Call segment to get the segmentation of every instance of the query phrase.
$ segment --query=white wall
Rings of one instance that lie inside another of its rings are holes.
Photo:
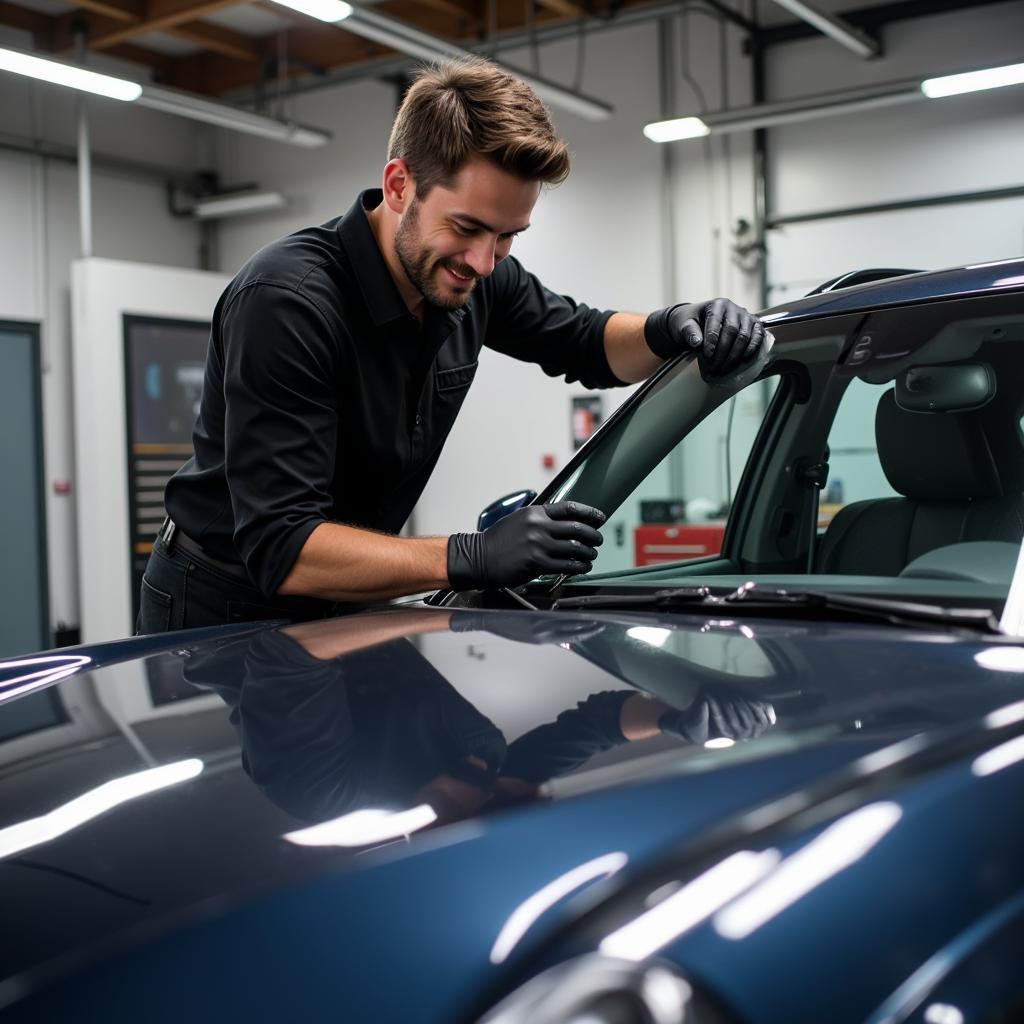
[[[34,139],[66,145],[74,144],[76,129],[75,100],[70,91],[3,74],[0,87],[0,318],[41,323],[43,366],[43,417],[51,626],[79,623],[75,528],[77,486],[67,496],[54,494],[53,481],[76,481],[73,446],[69,309],[71,263],[80,253],[76,170],[73,165],[1,148],[6,139]],[[96,255],[183,266],[197,266],[199,237],[194,224],[170,217],[162,183],[94,168],[93,198],[94,248]],[[94,151],[180,170],[190,166],[199,139],[194,124],[103,99],[89,100]],[[123,459],[121,451],[109,457]]]

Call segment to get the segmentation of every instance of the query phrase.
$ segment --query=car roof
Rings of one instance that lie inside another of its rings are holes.
[[[814,293],[767,309],[760,316],[770,324],[887,307],[941,301],[993,293],[1024,291],[1024,258],[1016,258],[936,271],[906,273],[849,287]]]

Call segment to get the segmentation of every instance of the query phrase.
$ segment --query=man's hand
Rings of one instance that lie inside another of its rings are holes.
[[[769,702],[750,698],[725,685],[709,685],[701,688],[692,704],[682,712],[671,707],[659,716],[658,725],[662,732],[674,735],[692,744],[701,745],[710,740],[724,738],[735,740],[745,740],[755,738],[775,723],[775,710]]]
[[[455,534],[449,538],[447,556],[449,582],[454,590],[514,586],[546,574],[580,575],[589,571],[603,539],[597,529],[605,522],[605,515],[595,508],[575,502],[562,502],[554,504],[526,507],[511,513],[484,532]]]
[[[697,351],[700,371],[704,377],[724,376],[755,358],[764,349],[766,334],[764,325],[748,311],[728,299],[720,298],[704,303],[674,305],[650,314],[644,325],[644,338],[650,350],[663,359],[670,359],[685,351]]]

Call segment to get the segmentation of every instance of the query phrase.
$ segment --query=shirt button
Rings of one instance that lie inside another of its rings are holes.
[[[418,413],[415,418],[415,423],[416,425],[420,425],[421,421],[421,417]]]

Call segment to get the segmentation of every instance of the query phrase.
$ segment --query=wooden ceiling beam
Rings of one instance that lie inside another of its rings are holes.
[[[131,24],[141,21],[144,15],[142,4],[139,0],[74,0],[75,6],[83,10],[109,18],[115,21]]]
[[[44,50],[50,50],[52,46],[52,38],[55,19],[39,12],[0,0],[0,24],[9,27],[30,33],[35,47]]]
[[[73,47],[73,28],[78,23],[84,21],[87,27],[86,44],[91,49],[107,49],[147,32],[164,31],[194,22],[208,14],[238,5],[242,0],[150,0],[145,0],[144,12],[138,21],[130,23],[103,14],[72,11],[58,16],[56,49],[65,50]],[[94,0],[99,3],[108,3],[112,0]],[[113,0],[119,3],[128,0]]]
[[[263,51],[259,39],[207,22],[196,21],[180,24],[163,30],[166,34],[201,47],[206,50],[237,60],[255,61],[260,59]]]

